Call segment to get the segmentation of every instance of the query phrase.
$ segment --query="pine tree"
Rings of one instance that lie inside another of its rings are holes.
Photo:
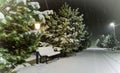
[[[36,22],[43,23],[45,23],[45,20],[49,18],[49,15],[53,13],[50,9],[50,11],[48,10],[40,12],[38,9],[40,8],[39,4],[38,2],[34,2],[26,1],[26,2],[22,0],[12,0],[13,5],[12,3],[12,5],[8,4],[12,2],[7,3],[7,5],[9,5],[10,6],[6,6],[6,4],[2,6],[3,9],[4,7],[4,10],[0,12],[0,43],[3,45],[0,45],[0,47],[1,47],[7,50],[7,54],[6,52],[7,58],[5,59],[11,63],[9,64],[15,65],[21,63],[25,61],[24,59],[29,57],[30,53],[36,50],[39,43],[40,37],[41,34],[38,32],[34,31],[33,27]]]
[[[106,39],[105,45],[106,43],[106,48],[111,48],[112,49],[116,46],[116,42],[114,37],[111,35],[106,36],[106,37],[105,41]]]
[[[100,38],[100,39],[97,40],[97,44],[95,44],[99,47],[104,48],[108,48],[113,49],[116,45],[116,43],[117,45],[116,40],[113,36],[114,35],[110,35],[104,36],[103,34]]]
[[[103,34],[98,40],[97,38],[96,44],[97,46],[102,48],[106,45],[104,45],[105,36]]]
[[[83,22],[84,18],[83,20],[83,14],[81,14],[79,13],[79,9],[77,8],[78,9],[73,9],[68,5],[65,3],[61,8],[60,10],[59,8],[59,14],[62,18],[66,18],[68,21],[69,32],[67,29],[67,34],[68,36],[71,35],[69,38],[73,40],[72,46],[73,44],[74,50],[75,48],[78,49],[83,49],[89,46],[90,45],[90,41],[89,38],[90,40],[90,35],[87,31],[85,24]]]
[[[45,42],[49,43],[56,47],[61,47],[63,52],[72,52],[74,50],[79,50],[85,48],[85,45],[87,48],[88,44],[89,34],[86,30],[85,24],[83,22],[83,14],[80,15],[79,13],[79,9],[72,9],[69,5],[65,3],[59,10],[60,11],[53,14],[55,15],[51,16],[50,20],[47,21],[46,26],[46,32],[44,37],[47,37],[43,39],[45,40]]]

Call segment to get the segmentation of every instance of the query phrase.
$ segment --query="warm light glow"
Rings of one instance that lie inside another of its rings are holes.
[[[35,29],[39,30],[40,28],[40,23],[35,23]]]
[[[111,27],[115,27],[115,23],[113,22],[111,23],[110,24]]]

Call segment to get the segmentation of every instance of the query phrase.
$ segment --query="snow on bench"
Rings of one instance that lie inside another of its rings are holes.
[[[60,52],[54,51],[55,50],[51,47],[53,46],[50,46],[46,47],[38,47],[38,49],[36,51],[36,62],[38,65],[39,57],[40,55],[40,63],[43,56],[44,58],[45,56],[45,60],[47,64],[47,62],[49,57],[54,56],[58,55],[57,56],[59,59],[59,56]]]

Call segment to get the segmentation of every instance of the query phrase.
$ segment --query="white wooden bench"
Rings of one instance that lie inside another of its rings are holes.
[[[51,47],[53,46],[49,46],[47,47],[38,47],[38,49],[36,51],[36,62],[38,65],[39,59],[40,56],[40,63],[43,56],[44,58],[45,56],[45,60],[47,64],[49,62],[47,62],[49,57],[56,56],[59,58],[59,56],[60,52],[53,51],[55,50]]]

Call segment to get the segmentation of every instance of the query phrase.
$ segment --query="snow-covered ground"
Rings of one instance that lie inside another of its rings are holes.
[[[48,63],[50,64],[43,63],[45,64],[38,64],[31,66],[25,67],[18,70],[18,73],[120,73],[120,53],[116,53],[107,51],[105,49],[97,48],[88,48],[88,49],[82,52],[76,54],[76,56],[74,56],[63,58],[52,60]]]

